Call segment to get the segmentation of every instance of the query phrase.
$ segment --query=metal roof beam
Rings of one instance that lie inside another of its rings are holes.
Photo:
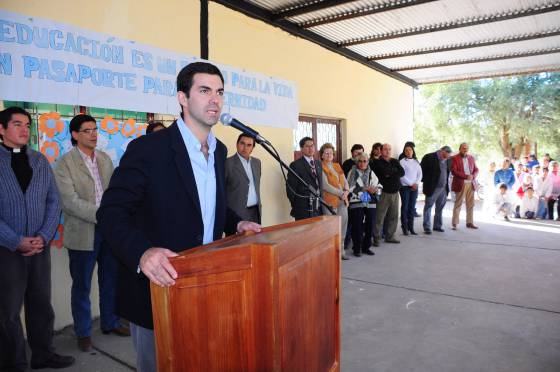
[[[272,21],[272,13],[262,8],[241,0],[211,0],[217,3],[244,14],[250,17],[255,18],[277,27],[291,34],[312,42],[317,44],[333,52],[337,53],[395,79],[416,88],[417,83],[413,80],[390,69],[374,61],[369,61],[366,57],[345,48],[342,48],[335,43],[308,30],[303,29],[295,24],[286,20],[282,20]]]
[[[522,71],[514,72],[508,72],[485,74],[483,73],[479,75],[473,74],[469,76],[452,78],[445,78],[440,80],[436,80],[422,81],[418,83],[423,85],[455,82],[469,80],[476,80],[490,78],[506,77],[528,75],[532,75],[542,73],[549,73],[560,72],[560,66],[554,66],[550,67],[543,67],[526,70]]]
[[[338,14],[319,18],[301,23],[300,26],[304,28],[309,28],[317,26],[341,21],[390,11],[413,6],[432,2],[437,0],[395,0],[385,3],[372,5],[359,9]]]
[[[276,20],[283,19],[298,16],[304,14],[322,10],[340,5],[357,1],[358,0],[327,0],[309,4],[306,3],[288,8],[282,9],[276,12],[272,19]]]
[[[505,38],[488,39],[470,42],[419,49],[376,55],[367,57],[370,60],[376,60],[376,61],[389,59],[422,55],[429,54],[452,51],[483,47],[487,46],[498,45],[517,42],[544,38],[556,36],[560,35],[560,28],[555,28],[555,29],[539,32],[527,34],[504,37]]]
[[[507,11],[499,14],[485,15],[464,19],[460,19],[440,24],[435,24],[417,27],[412,29],[403,29],[382,34],[372,35],[340,42],[337,45],[345,47],[362,44],[411,36],[467,27],[496,22],[518,18],[538,15],[552,12],[560,10],[560,0],[553,3],[544,4],[534,8],[523,9],[512,11]]]
[[[515,53],[498,55],[486,57],[460,60],[439,62],[431,64],[414,65],[397,67],[392,70],[397,72],[434,68],[468,64],[510,59],[522,58],[527,57],[551,54],[560,53],[560,47],[546,49],[529,51],[520,53]]]

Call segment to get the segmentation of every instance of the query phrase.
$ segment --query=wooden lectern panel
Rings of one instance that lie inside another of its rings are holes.
[[[329,371],[335,363],[337,333],[334,325],[337,320],[337,308],[333,306],[337,299],[336,287],[337,283],[336,265],[333,261],[329,242],[321,242],[320,246],[310,248],[306,253],[287,263],[279,268],[279,295],[280,305],[279,310],[282,339],[282,371]]]
[[[310,219],[263,229],[263,233],[229,237],[208,245],[185,251],[171,261],[179,275],[174,286],[166,288],[151,285],[158,367],[159,371],[339,371],[340,353],[339,292],[340,264],[340,218],[330,216]]]
[[[183,365],[186,359],[178,359],[183,363],[178,363],[179,370],[246,371],[248,364],[248,352],[247,347],[250,343],[248,339],[251,335],[247,334],[248,324],[251,320],[248,311],[248,299],[252,297],[250,292],[251,286],[247,284],[249,277],[246,272],[229,272],[201,277],[180,279],[176,284],[177,288],[170,300],[171,306],[171,318],[185,317],[185,309],[188,309],[188,316],[180,323],[181,327],[177,330],[175,338],[177,342],[175,346],[176,352],[190,354],[189,365]]]

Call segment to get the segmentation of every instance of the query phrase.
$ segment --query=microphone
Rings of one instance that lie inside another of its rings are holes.
[[[251,137],[255,138],[256,142],[260,144],[263,142],[267,143],[269,142],[258,133],[258,132],[242,123],[227,113],[223,113],[220,117],[220,121],[227,126],[231,126],[246,134]]]

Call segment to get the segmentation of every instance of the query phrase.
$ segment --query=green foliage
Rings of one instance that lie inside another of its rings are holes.
[[[507,77],[422,86],[416,94],[415,121],[415,140],[419,154],[430,152],[446,144],[457,150],[460,143],[468,142],[471,148],[470,152],[484,159],[498,159],[509,154],[520,155],[514,151],[524,145],[528,147],[537,142],[539,155],[549,152],[554,157],[560,156],[560,73],[543,73],[534,75]]]

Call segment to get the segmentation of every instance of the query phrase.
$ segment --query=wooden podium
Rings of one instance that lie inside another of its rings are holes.
[[[340,219],[329,215],[266,228],[259,234],[232,236],[207,245],[185,251],[170,261],[179,274],[175,286],[164,288],[152,285],[151,290],[156,342],[158,371],[290,371],[340,371],[340,322],[339,318],[340,268]]]

